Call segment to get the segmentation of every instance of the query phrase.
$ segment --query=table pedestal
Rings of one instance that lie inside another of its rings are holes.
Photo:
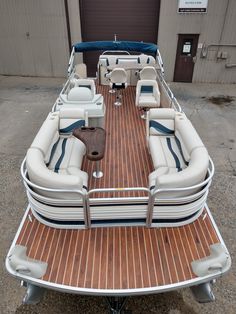
[[[80,127],[82,128],[78,128],[73,131],[73,135],[82,141],[86,146],[86,155],[89,160],[94,161],[96,162],[95,169],[93,173],[93,177],[97,178],[101,178],[104,172],[100,171],[100,160],[103,158],[105,150],[105,145],[106,133],[104,129],[99,127]]]
[[[96,169],[93,173],[93,177],[97,178],[101,178],[103,176],[103,172],[101,171],[100,170],[100,161],[96,161]]]

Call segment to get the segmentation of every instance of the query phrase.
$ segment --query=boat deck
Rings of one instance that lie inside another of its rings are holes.
[[[148,175],[154,170],[151,158],[146,143],[146,124],[145,120],[141,119],[141,115],[140,111],[135,105],[135,87],[130,86],[123,91],[122,106],[114,106],[115,99],[115,95],[108,92],[109,86],[99,86],[97,88],[97,93],[103,94],[106,107],[105,121],[106,137],[106,145],[105,154],[100,167],[104,174],[103,178],[95,179],[92,175],[95,167],[95,163],[84,158],[82,169],[89,174],[89,181],[88,183],[89,189],[114,188],[148,187]],[[115,196],[120,197],[126,196],[135,197],[147,196],[142,192],[138,191],[133,192],[100,193],[95,196],[102,197],[111,197]],[[91,195],[93,198],[95,195]]]
[[[143,293],[146,288],[157,289],[162,286],[175,284],[196,278],[190,267],[192,261],[209,255],[209,245],[220,242],[220,240],[207,210],[205,209],[200,217],[191,224],[179,227],[171,228],[120,227],[102,228],[95,228],[84,230],[55,229],[42,224],[34,218],[29,209],[28,213],[16,240],[16,244],[26,246],[28,256],[48,263],[47,273],[42,278],[44,284],[57,284],[64,290],[84,292],[87,288],[92,295],[96,289],[96,294],[102,293],[99,289],[104,289],[109,294],[115,294],[124,289],[134,289]],[[27,219],[30,214],[31,219]]]

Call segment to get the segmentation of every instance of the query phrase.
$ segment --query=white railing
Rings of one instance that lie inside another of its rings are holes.
[[[214,173],[215,167],[214,169],[214,164],[211,158],[209,156],[209,166],[206,179],[202,182],[198,184],[192,186],[181,188],[166,188],[158,189],[158,187],[154,188],[149,199],[148,210],[146,224],[147,227],[150,227],[152,223],[154,206],[156,205],[167,204],[182,204],[190,202],[195,200],[201,197],[204,193],[208,193],[209,188],[211,184]],[[188,192],[192,190],[198,190],[198,191],[194,193],[187,196],[183,196],[171,198],[163,198],[165,197],[158,198],[158,195],[165,193],[175,193]]]
[[[206,198],[211,183],[214,172],[214,165],[211,159],[210,159],[207,178],[202,182],[193,186],[182,188],[157,189],[151,190],[145,187],[117,188],[113,188],[93,189],[87,192],[75,189],[62,189],[46,188],[33,183],[28,179],[26,167],[26,159],[24,159],[21,166],[21,173],[24,183],[26,189],[29,194],[40,202],[50,206],[50,204],[54,206],[79,206],[83,209],[85,228],[91,228],[90,204],[92,200],[93,205],[99,204],[101,200],[105,203],[110,204],[119,202],[122,207],[122,202],[128,204],[134,202],[134,200],[143,202],[147,204],[146,227],[150,227],[152,223],[154,207],[160,205],[167,204],[179,206],[188,203],[193,203],[205,194]],[[147,193],[147,197],[128,197],[106,198],[90,198],[91,194],[98,193],[107,193],[111,192],[115,193],[120,192],[131,192],[140,191]],[[63,199],[48,197],[38,193],[37,190],[46,192],[61,193],[78,193],[78,199]],[[162,193],[188,192],[195,189],[199,190],[190,195],[178,197],[171,197],[161,198],[157,197]]]
[[[45,202],[45,204],[56,204],[71,205],[75,206],[76,205],[81,205],[83,206],[84,214],[84,218],[85,226],[89,228],[90,227],[90,223],[88,210],[87,206],[88,200],[88,193],[78,189],[62,189],[46,188],[38,185],[30,181],[27,176],[26,162],[26,158],[25,158],[22,163],[21,168],[21,174],[26,190],[34,197],[38,200],[42,202]],[[53,198],[46,197],[34,191],[33,188],[46,192],[52,192],[56,194],[59,193],[74,193],[79,195],[81,197],[77,200],[71,199],[65,200]]]
[[[70,76],[73,70],[74,65],[75,49],[73,46],[69,60],[68,69],[68,77]]]

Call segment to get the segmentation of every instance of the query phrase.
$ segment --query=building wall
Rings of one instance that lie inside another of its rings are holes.
[[[162,0],[161,4],[159,28],[158,41],[159,47],[164,61],[166,80],[173,81],[176,53],[178,38],[178,34],[200,34],[198,42],[203,44],[208,55],[204,58],[201,57],[202,48],[197,50],[197,59],[194,67],[193,82],[213,82],[236,83],[236,67],[226,68],[225,64],[236,64],[236,33],[235,29],[236,11],[236,0],[208,0],[208,10],[207,14],[192,13],[186,14],[181,14],[177,13],[178,5],[178,0]],[[216,59],[219,52],[227,52],[227,59]],[[218,46],[221,44],[234,45],[234,47]],[[217,46],[211,46],[213,44]]]
[[[0,74],[13,75],[48,76],[65,76],[68,63],[69,52],[67,31],[65,15],[64,0],[0,0]]]
[[[0,74],[13,75],[52,76],[66,76],[69,54],[69,50],[65,8],[64,0],[0,0]],[[161,0],[160,15],[158,37],[158,42],[164,61],[166,77],[168,81],[173,81],[177,45],[178,39],[178,34],[200,34],[198,42],[204,44],[205,58],[201,57],[202,49],[198,48],[193,77],[193,82],[236,82],[236,67],[225,68],[226,64],[236,64],[236,33],[235,29],[236,11],[236,0],[208,0],[208,14],[177,14],[178,0]],[[72,43],[81,41],[81,29],[79,0],[68,0],[71,38]],[[216,56],[223,51],[227,53],[227,59],[220,59]],[[82,56],[80,53],[77,57],[77,62],[82,62]],[[233,45],[235,46],[219,46],[219,44]]]
[[[71,38],[72,44],[75,43],[80,42],[82,41],[81,28],[80,13],[80,9],[79,0],[67,0],[68,2],[69,15],[70,25]],[[75,62],[78,63],[82,63],[83,61],[83,57],[82,53],[77,53],[75,58]]]

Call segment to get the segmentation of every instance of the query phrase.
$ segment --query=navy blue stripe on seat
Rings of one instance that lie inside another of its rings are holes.
[[[175,140],[177,145],[182,157],[184,162],[187,167],[189,163],[188,160],[187,162],[184,156],[180,140],[176,137],[175,136]]]
[[[46,167],[47,165],[48,167],[51,162],[55,153],[57,146],[60,140],[60,136],[58,139],[54,144],[51,150],[51,151],[48,163],[46,163]]]
[[[54,172],[58,173],[59,169],[65,154],[65,150],[67,139],[66,137],[64,140],[63,138],[62,145],[62,152],[55,166],[54,171]]]
[[[172,130],[168,128],[156,121],[152,120],[150,120],[149,125],[149,127],[152,127],[158,131],[164,134],[174,134],[174,130]]]
[[[68,133],[72,132],[75,128],[79,128],[80,127],[85,126],[85,120],[79,120],[77,121],[65,128],[60,129],[60,133]]]
[[[152,85],[148,86],[150,85],[142,85],[140,91],[142,93],[153,93],[153,86]]]
[[[180,162],[178,157],[174,151],[171,145],[171,140],[170,138],[166,138],[167,142],[167,145],[174,159],[176,164],[176,168],[178,169],[178,172],[182,170],[181,165],[180,167]]]
[[[91,223],[99,225],[100,224],[117,224],[138,223],[145,223],[146,219],[140,218],[137,218],[133,219],[109,219],[95,220],[91,220]],[[85,224],[83,220],[58,220],[49,218],[44,216],[38,212],[36,210],[36,214],[39,216],[44,220],[48,222],[53,223],[57,225],[76,225],[80,226]],[[197,216],[200,210],[199,210],[188,216],[179,218],[164,218],[154,219],[153,218],[152,223],[173,223],[173,224],[181,222],[187,221],[195,216]]]

